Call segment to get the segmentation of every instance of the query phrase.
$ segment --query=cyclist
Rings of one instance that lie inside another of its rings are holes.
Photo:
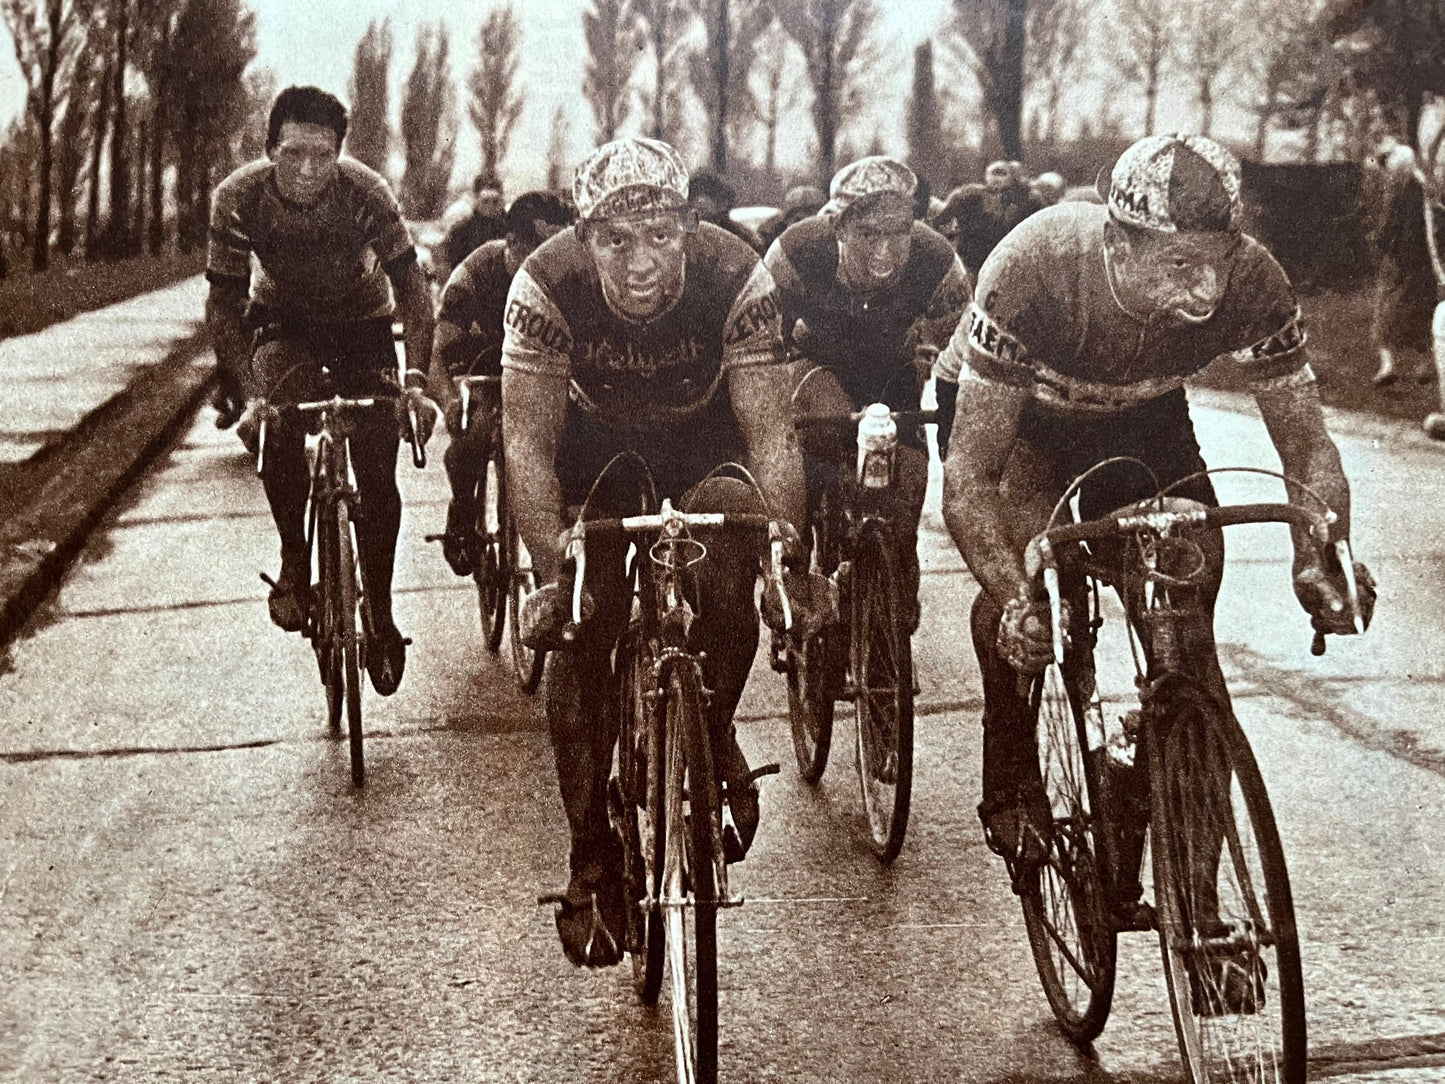
[[[1294,295],[1283,271],[1264,247],[1241,232],[1240,166],[1224,148],[1203,137],[1169,135],[1144,138],[1125,151],[1114,168],[1106,206],[1069,202],[1043,210],[1016,228],[984,264],[971,310],[937,364],[939,404],[945,411],[939,435],[946,444],[944,517],[981,590],[973,606],[972,633],[984,685],[983,801],[978,809],[989,846],[1015,867],[1038,860],[1051,823],[1034,749],[1033,720],[1016,675],[1040,672],[1052,655],[1049,615],[1021,563],[1025,543],[1043,527],[1064,486],[1076,475],[1110,455],[1136,456],[1166,485],[1203,469],[1182,384],[1214,359],[1224,357],[1244,371],[1286,473],[1314,489],[1338,515],[1333,537],[1345,540],[1350,530],[1350,494],[1336,448],[1325,427]],[[1341,570],[1326,568],[1306,534],[1295,533],[1294,589],[1317,629],[1332,633],[1353,632]],[[1212,612],[1222,570],[1223,544],[1217,533],[1206,541],[1210,577],[1203,599],[1206,619],[1179,649],[1209,700],[1220,711],[1231,710],[1213,639]],[[1155,493],[1154,480],[1123,464],[1098,474],[1080,493],[1080,514],[1089,519]],[[1173,492],[1215,505],[1209,478],[1199,476]],[[1373,582],[1363,565],[1356,564],[1365,623],[1373,609]]]
[[[787,379],[773,279],[744,242],[705,223],[687,206],[688,174],[678,152],[661,141],[633,138],[603,144],[577,169],[573,191],[581,221],[532,253],[514,279],[507,302],[503,355],[503,421],[512,508],[543,587],[529,598],[519,623],[524,643],[551,651],[545,705],[571,837],[569,901],[556,915],[564,950],[573,963],[597,966],[619,962],[623,915],[619,843],[608,826],[605,790],[616,726],[610,654],[629,614],[623,543],[589,542],[585,587],[596,609],[571,645],[559,637],[571,616],[570,593],[556,583],[562,572],[559,542],[569,507],[580,506],[614,453],[633,450],[653,468],[658,493],[693,511],[757,511],[755,500],[739,481],[703,478],[719,463],[741,458],[752,468],[778,516],[797,524],[803,512],[802,466],[789,420]],[[707,711],[717,768],[736,829],[726,844],[729,860],[740,860],[758,826],[758,795],[731,723],[759,642],[754,590],[763,541],[743,543],[734,536],[712,540],[697,583],[691,645],[706,654]],[[589,504],[590,515],[637,512],[636,488],[614,470],[605,475]],[[594,897],[611,937],[596,936]]]
[[[443,459],[452,491],[443,539],[443,553],[450,567],[461,577],[472,574],[469,540],[488,458],[493,426],[485,421],[461,428],[461,395],[452,392],[450,378],[466,375],[500,375],[504,306],[512,278],[527,256],[543,242],[573,222],[572,210],[553,193],[537,190],[519,195],[507,211],[506,239],[488,241],[465,258],[451,276],[442,292],[437,318],[433,360],[438,379],[437,393],[446,395],[445,414],[450,441]],[[495,385],[479,385],[472,391],[475,418],[489,418],[500,409],[500,391]]]
[[[433,327],[429,292],[395,199],[382,177],[354,160],[339,158],[347,127],[346,108],[333,95],[312,86],[291,86],[279,93],[269,113],[265,158],[240,167],[220,183],[213,196],[207,263],[207,316],[220,365],[246,389],[248,404],[236,430],[254,455],[260,420],[275,406],[337,393],[352,396],[400,392],[396,419],[375,411],[359,419],[350,444],[361,505],[356,527],[363,581],[369,604],[367,667],[375,691],[389,696],[401,682],[407,642],[393,623],[390,582],[402,506],[394,475],[399,432],[409,413],[418,418],[415,439],[426,440],[436,409],[424,393],[425,373],[413,368],[399,374],[392,330],[392,292],[404,330],[405,356],[410,359],[429,358]],[[312,587],[304,524],[309,485],[304,424],[283,418],[269,428],[262,480],[281,541],[281,569],[267,602],[272,621],[287,632],[301,630]],[[330,370],[331,384],[323,380],[322,366]]]
[[[971,297],[971,279],[946,239],[913,216],[916,177],[906,164],[875,155],[842,167],[830,183],[830,199],[820,214],[789,227],[767,252],[766,263],[776,281],[786,342],[807,368],[794,401],[800,414],[854,411],[880,398],[895,409],[917,409],[926,368],[915,368],[914,358],[921,354],[929,363],[952,334]],[[897,462],[898,503],[895,538],[904,585],[906,628],[916,629],[918,584],[917,529],[927,485],[928,449],[920,427],[910,427],[901,434]],[[852,470],[857,450],[851,433],[815,430],[804,435],[810,516],[838,470]]]
[[[432,263],[439,282],[445,283],[453,272],[470,253],[489,241],[503,239],[507,228],[501,182],[493,175],[479,174],[473,179],[470,196],[458,200],[443,215],[444,235],[432,253]]]

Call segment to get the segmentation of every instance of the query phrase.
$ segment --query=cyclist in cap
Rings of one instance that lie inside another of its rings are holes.
[[[473,421],[464,431],[461,427],[461,401],[451,379],[466,375],[500,375],[504,309],[512,278],[527,256],[545,240],[573,223],[572,209],[553,193],[537,190],[519,195],[507,212],[506,239],[488,241],[464,258],[443,288],[438,314],[433,358],[450,439],[444,461],[452,492],[443,539],[443,555],[456,575],[467,576],[473,572],[468,545],[483,485],[485,464],[492,453],[490,443],[494,425],[485,420],[500,410],[500,389],[493,385],[480,385],[473,389]]]
[[[778,286],[785,337],[793,353],[807,360],[795,397],[795,409],[802,414],[851,412],[879,400],[898,410],[917,410],[923,382],[934,357],[949,340],[971,297],[970,278],[946,238],[913,217],[916,177],[906,164],[876,155],[845,165],[830,182],[831,198],[820,214],[789,227],[770,249],[765,260]],[[893,516],[900,569],[903,573],[906,627],[916,629],[918,580],[917,529],[927,485],[928,449],[920,427],[902,427],[896,464],[899,505]],[[804,434],[810,516],[839,469],[852,470],[856,452],[852,433],[819,429]]]
[[[261,419],[274,404],[298,402],[337,392],[346,396],[399,395],[396,421],[377,410],[359,419],[350,440],[362,512],[356,520],[358,550],[370,618],[366,664],[375,691],[388,696],[400,685],[408,644],[392,620],[391,581],[402,507],[395,474],[400,424],[410,439],[426,440],[437,409],[424,392],[433,331],[430,294],[396,201],[384,179],[354,159],[339,157],[347,127],[347,113],[339,99],[315,87],[288,87],[277,96],[269,115],[265,158],[240,167],[221,182],[213,195],[206,274],[210,284],[206,313],[219,363],[250,400],[236,431],[254,454]],[[285,631],[301,631],[312,591],[304,520],[309,487],[304,424],[282,417],[269,430],[262,481],[281,538],[281,568],[268,601],[271,620]],[[393,295],[410,366],[399,369],[392,331]],[[419,432],[409,433],[408,414],[416,418]]]
[[[1185,380],[1219,357],[1245,374],[1286,473],[1306,483],[1336,511],[1335,539],[1350,536],[1350,492],[1336,448],[1325,427],[1295,297],[1283,271],[1264,247],[1241,232],[1240,166],[1226,150],[1204,137],[1171,135],[1143,138],[1124,153],[1113,170],[1106,206],[1066,202],[1030,217],[998,247],[982,269],[973,305],[937,365],[940,407],[957,415],[940,423],[945,448],[944,517],[981,589],[972,611],[972,635],[984,682],[984,794],[979,810],[989,846],[1015,864],[1039,859],[1050,821],[1034,746],[1033,720],[1016,675],[1042,671],[1052,654],[1048,605],[1038,600],[1022,563],[1024,545],[1042,527],[1069,480],[1109,456],[1134,456],[1149,465],[1162,485],[1190,478],[1172,492],[1213,506],[1216,497],[1207,477],[1189,477],[1203,469],[1183,387]],[[1325,568],[1312,541],[1295,534],[1294,589],[1317,629],[1331,633],[1354,632],[1342,570]],[[1133,465],[1116,465],[1096,476],[1080,492],[1082,518],[1093,518],[1155,493],[1154,481]],[[1181,653],[1221,711],[1231,702],[1217,660],[1211,617]],[[1222,570],[1223,543],[1216,534],[1207,544],[1212,579],[1204,600],[1210,615]],[[1365,624],[1373,608],[1373,582],[1363,565],[1356,565]]]
[[[603,145],[577,169],[573,193],[581,221],[532,253],[513,280],[504,318],[503,422],[512,508],[543,587],[529,598],[520,623],[524,642],[551,651],[545,705],[571,837],[571,880],[556,922],[564,950],[573,963],[595,967],[620,961],[623,914],[618,842],[608,825],[606,782],[617,723],[610,655],[631,606],[624,573],[625,541],[591,540],[584,587],[594,609],[571,644],[560,637],[571,616],[570,594],[557,583],[563,571],[558,539],[584,500],[590,515],[626,514],[640,509],[636,473],[614,469],[593,485],[617,452],[636,452],[651,465],[657,495],[691,511],[759,511],[751,490],[734,479],[707,477],[716,465],[738,459],[751,468],[776,514],[792,525],[802,521],[804,499],[801,457],[789,421],[789,385],[773,279],[746,243],[698,219],[687,205],[688,174],[678,152],[660,140],[622,139]],[[701,602],[689,636],[693,647],[706,653],[707,713],[724,794],[737,828],[724,843],[730,861],[742,858],[758,825],[758,794],[731,723],[759,642],[754,592],[764,539],[713,538],[694,585]]]

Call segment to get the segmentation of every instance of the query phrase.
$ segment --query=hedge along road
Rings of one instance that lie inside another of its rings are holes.
[[[276,543],[252,464],[205,413],[98,533],[56,598],[11,650],[0,690],[0,824],[7,856],[0,913],[0,1076],[20,1080],[151,1080],[187,1072],[213,1080],[667,1080],[672,1072],[669,1016],[636,1006],[625,969],[582,974],[565,963],[537,894],[564,884],[565,830],[539,705],[516,694],[505,664],[483,655],[472,592],[420,538],[442,524],[446,484],[440,469],[398,468],[406,503],[398,573],[397,620],[415,641],[402,691],[387,701],[368,694],[368,784],[361,794],[348,788],[345,746],[326,737],[315,664],[304,643],[269,626],[259,570],[275,571]],[[926,598],[917,652],[921,698],[915,807],[908,841],[893,869],[881,870],[866,850],[843,724],[833,764],[816,792],[793,773],[781,679],[760,664],[742,707],[741,739],[753,761],[781,760],[784,774],[764,782],[764,825],[737,880],[749,903],[721,917],[723,1078],[741,1081],[1163,1081],[1177,1078],[1177,1057],[1154,942],[1126,937],[1114,1017],[1088,1060],[1058,1037],[1036,982],[1015,900],[977,828],[979,686],[965,627],[973,585],[938,523],[936,484],[922,541]],[[1431,710],[1439,705],[1439,450],[1368,426],[1341,439],[1357,493],[1358,545],[1383,583],[1376,629],[1316,660],[1289,590],[1287,544],[1280,529],[1251,528],[1235,536],[1219,621],[1226,667],[1276,801],[1298,900],[1317,1077],[1427,1079],[1445,1059],[1445,985],[1436,966],[1445,914],[1442,738]],[[1211,409],[1200,424],[1207,453],[1220,463],[1267,461],[1259,422]],[[1231,479],[1225,497],[1253,493]]]

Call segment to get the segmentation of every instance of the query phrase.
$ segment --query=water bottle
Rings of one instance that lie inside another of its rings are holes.
[[[893,453],[897,445],[897,426],[887,405],[875,402],[867,407],[858,427],[857,477],[860,484],[869,489],[887,488],[892,480]]]

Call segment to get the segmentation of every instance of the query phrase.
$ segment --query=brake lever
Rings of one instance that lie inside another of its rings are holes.
[[[427,460],[424,446],[420,439],[418,424],[418,417],[414,406],[407,407],[410,441],[414,466],[420,469],[425,468]]]

